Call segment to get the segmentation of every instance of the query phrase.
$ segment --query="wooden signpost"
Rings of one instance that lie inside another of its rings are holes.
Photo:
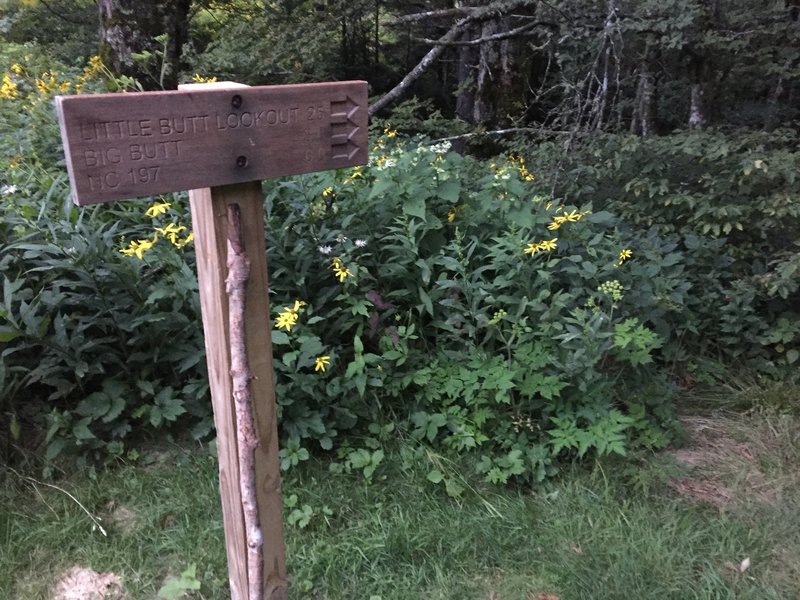
[[[367,82],[339,82],[252,88],[233,83],[184,85],[177,91],[57,97],[56,102],[74,202],[83,205],[189,189],[209,377],[217,435],[220,486],[232,600],[280,600],[288,596],[281,505],[281,489],[271,347],[263,201],[260,179],[353,166],[367,163]]]

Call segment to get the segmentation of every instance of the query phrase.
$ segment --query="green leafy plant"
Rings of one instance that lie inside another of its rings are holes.
[[[196,570],[196,564],[192,563],[181,573],[180,577],[174,577],[167,579],[158,592],[158,598],[163,598],[167,600],[176,600],[185,597],[186,592],[201,589],[201,582],[197,579]]]

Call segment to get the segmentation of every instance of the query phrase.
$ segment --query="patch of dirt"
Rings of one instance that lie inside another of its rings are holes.
[[[54,587],[51,600],[126,600],[127,597],[122,588],[120,577],[112,573],[98,573],[90,569],[74,566],[63,573]]]
[[[694,417],[681,418],[688,440],[685,447],[669,451],[677,463],[690,468],[690,476],[671,479],[669,485],[677,493],[695,502],[709,504],[722,509],[734,503],[739,504],[753,501],[774,505],[780,501],[780,482],[769,480],[759,467],[757,453],[754,449],[759,446],[756,440],[748,437],[747,429],[734,421],[720,417]]]
[[[710,479],[696,478],[684,478],[680,479],[674,479],[669,482],[670,487],[683,496],[690,499],[695,502],[711,504],[719,508],[723,508],[729,504],[733,496],[732,491],[719,482]]]

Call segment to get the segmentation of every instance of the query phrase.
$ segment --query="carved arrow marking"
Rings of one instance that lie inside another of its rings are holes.
[[[340,159],[351,160],[361,147],[353,141],[360,129],[356,121],[356,116],[360,108],[359,104],[348,95],[331,101],[331,142],[333,159]]]

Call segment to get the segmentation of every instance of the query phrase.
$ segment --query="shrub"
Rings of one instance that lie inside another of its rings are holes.
[[[371,428],[394,420],[401,434],[448,451],[478,453],[477,469],[493,482],[514,477],[541,481],[561,455],[624,452],[632,447],[664,445],[670,418],[670,391],[652,360],[662,341],[651,327],[669,328],[663,298],[681,291],[679,276],[656,278],[648,257],[659,252],[659,273],[680,264],[682,258],[655,236],[645,242],[626,237],[611,214],[530,196],[531,174],[521,158],[486,163],[418,142],[398,143],[391,130],[379,139],[371,166],[272,182],[267,191],[267,224],[279,411],[284,439],[283,462],[286,467],[308,457],[308,450],[352,447],[341,432],[354,429],[371,436]],[[32,200],[4,203],[13,240],[0,250],[4,263],[5,409],[19,424],[23,393],[35,395],[34,414],[49,408],[48,458],[65,449],[121,455],[133,430],[140,434],[177,424],[201,437],[210,427],[192,257],[181,222],[182,199],[155,203],[144,217],[136,207],[111,205],[78,211],[67,204],[63,178],[39,195],[40,208],[31,212]],[[347,453],[345,464],[373,472],[380,458],[372,446]]]
[[[675,321],[674,337],[667,338],[665,351],[690,372],[697,355],[745,365],[775,377],[795,377],[800,348],[797,279],[800,220],[796,166],[798,162],[798,131],[789,128],[771,132],[702,130],[680,131],[661,137],[644,138],[620,135],[601,135],[573,148],[570,156],[563,157],[557,145],[547,142],[529,150],[533,162],[559,175],[555,187],[551,178],[540,185],[573,202],[592,200],[596,207],[606,209],[625,220],[633,237],[648,236],[650,231],[671,242],[682,256],[681,267],[686,287],[680,298],[671,298],[680,305],[680,320]]]
[[[661,340],[645,322],[670,327],[661,316],[669,295],[681,292],[680,278],[653,277],[683,261],[671,246],[654,238],[643,244],[624,236],[611,213],[562,204],[530,195],[532,175],[520,157],[486,163],[449,152],[447,144],[397,143],[390,130],[378,142],[370,168],[336,173],[323,173],[272,185],[268,192],[268,229],[272,293],[281,330],[273,332],[281,419],[287,434],[301,444],[313,440],[328,449],[339,431],[394,414],[400,428],[413,439],[453,451],[486,453],[478,467],[491,481],[505,481],[512,476],[540,480],[552,471],[552,461],[561,454],[624,453],[633,446],[662,446],[667,440],[671,390],[652,362]],[[657,252],[664,265],[648,270],[650,255]],[[320,357],[328,358],[324,370],[315,368]]]
[[[141,260],[129,258],[120,253],[121,240],[144,237],[151,230],[134,222],[142,218],[137,212],[101,207],[76,211],[67,206],[62,218],[32,219],[6,212],[6,221],[17,237],[0,245],[3,269],[3,296],[0,306],[4,384],[0,385],[4,412],[11,415],[12,437],[19,438],[19,422],[27,424],[26,438],[41,425],[41,415],[48,415],[47,459],[55,458],[66,446],[94,458],[123,455],[124,443],[134,429],[140,432],[163,427],[187,412],[195,416],[194,433],[203,436],[211,430],[210,408],[207,403],[196,279],[191,265],[179,250],[160,244]],[[67,197],[64,185],[56,185],[50,197]]]

